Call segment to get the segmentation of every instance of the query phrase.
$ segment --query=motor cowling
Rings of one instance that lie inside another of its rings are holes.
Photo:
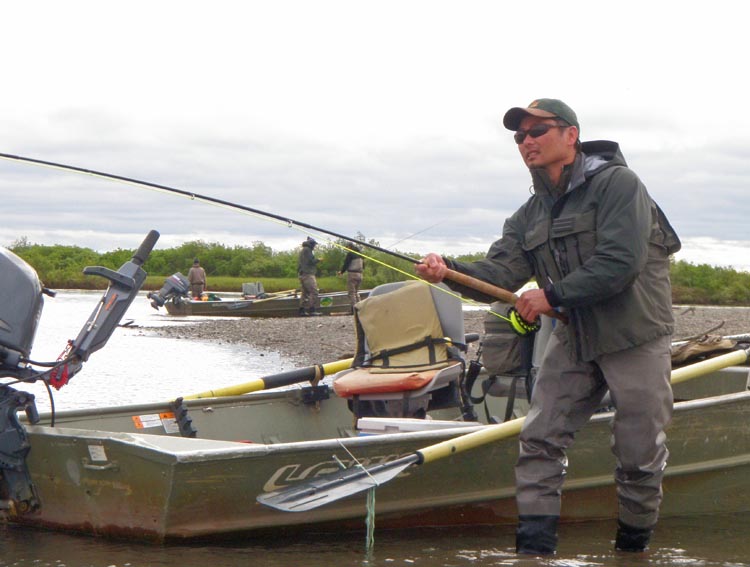
[[[17,368],[20,359],[30,355],[43,307],[43,288],[35,270],[23,260],[8,249],[0,247],[0,369]]]
[[[150,303],[155,310],[164,305],[165,302],[172,297],[179,296],[189,297],[190,284],[187,278],[182,274],[178,272],[168,277],[165,281],[161,289],[157,292],[149,292],[146,297],[151,300]]]

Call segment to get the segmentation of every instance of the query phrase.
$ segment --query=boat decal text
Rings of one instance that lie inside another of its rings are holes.
[[[299,482],[308,481],[320,476],[333,473],[342,469],[341,464],[348,468],[357,465],[368,467],[374,465],[387,463],[400,458],[403,454],[386,455],[367,457],[355,461],[350,458],[334,459],[319,462],[311,465],[299,463],[286,465],[278,468],[263,486],[265,492],[271,492]]]

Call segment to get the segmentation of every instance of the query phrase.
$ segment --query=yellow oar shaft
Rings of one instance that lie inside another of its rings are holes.
[[[438,443],[419,450],[420,462],[425,463],[439,459],[486,444],[516,435],[520,432],[526,417],[522,417],[496,425],[487,426],[480,430]],[[672,371],[670,379],[672,384],[680,383],[731,366],[743,364],[748,361],[750,351],[738,350],[684,367]]]
[[[354,359],[350,358],[329,363],[297,369],[253,380],[240,384],[208,391],[183,397],[187,400],[192,399],[233,396],[302,382],[315,380],[334,373],[350,368]]]
[[[514,436],[520,433],[525,417],[523,417],[495,425],[487,426],[481,430],[466,434],[456,438],[444,441],[422,449],[416,452],[420,455],[420,462],[425,463],[430,462],[492,442]]]
[[[671,378],[672,384],[677,384],[714,371],[731,366],[744,364],[748,360],[749,352],[745,350],[738,350],[683,367],[672,371]]]
[[[254,299],[250,300],[253,304],[287,298],[296,294],[296,290],[291,290],[283,292],[276,292],[271,296],[260,299]]]

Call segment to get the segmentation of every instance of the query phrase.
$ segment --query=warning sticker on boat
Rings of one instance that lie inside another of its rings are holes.
[[[88,450],[91,460],[95,462],[104,462],[108,461],[104,447],[101,445],[88,445]]]
[[[137,429],[144,429],[158,427],[162,427],[166,433],[179,433],[179,428],[173,412],[166,412],[158,414],[148,414],[136,416],[132,416],[133,423]]]

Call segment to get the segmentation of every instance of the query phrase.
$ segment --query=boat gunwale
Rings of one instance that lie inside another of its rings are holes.
[[[224,457],[233,458],[277,456],[294,453],[303,453],[342,448],[360,448],[375,445],[386,445],[411,443],[422,446],[481,430],[492,426],[483,424],[475,426],[462,426],[425,431],[398,432],[347,437],[336,437],[325,439],[268,444],[184,437],[143,433],[130,433],[37,425],[27,427],[28,433],[68,437],[94,441],[105,441],[135,445],[141,448],[168,455],[180,462],[195,462]],[[675,403],[675,414],[734,403],[750,398],[750,390]],[[610,422],[614,412],[603,412],[592,417],[588,425]],[[176,449],[173,445],[184,445],[185,449]],[[200,449],[190,448],[190,445],[201,445]]]

